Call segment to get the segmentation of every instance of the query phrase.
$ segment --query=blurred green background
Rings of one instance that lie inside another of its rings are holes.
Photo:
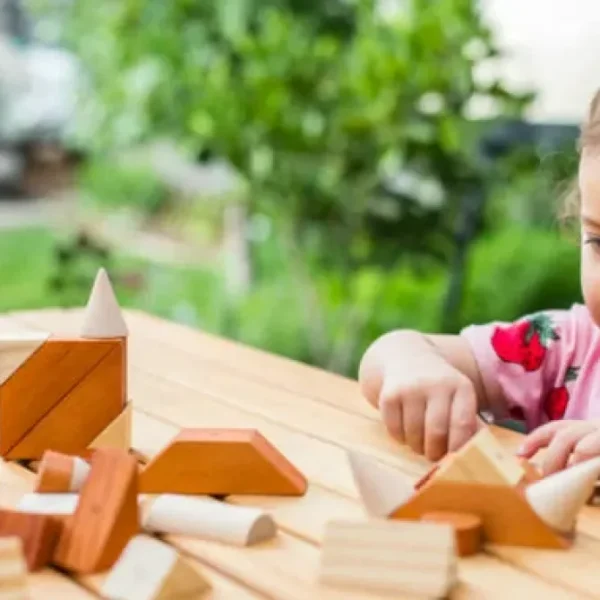
[[[63,128],[39,128],[12,144],[26,163],[24,184],[12,184],[4,214],[20,211],[33,197],[51,197],[52,216],[0,228],[0,311],[83,304],[98,265],[107,265],[122,303],[353,377],[366,346],[383,332],[402,327],[454,333],[467,324],[515,317],[538,309],[567,307],[580,300],[577,239],[559,230],[555,211],[576,166],[575,126],[530,126],[523,117],[537,90],[515,94],[498,79],[476,77],[479,66],[500,56],[497,45],[474,0],[413,0],[390,12],[369,0],[116,0],[68,2],[27,1],[30,30],[13,28],[11,41],[23,49],[46,37],[77,59],[76,109]]]

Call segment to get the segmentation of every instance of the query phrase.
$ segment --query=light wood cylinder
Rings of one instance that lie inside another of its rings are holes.
[[[450,524],[453,528],[455,533],[456,547],[457,554],[463,557],[475,554],[480,550],[483,539],[483,525],[481,517],[475,514],[445,511],[437,511],[424,514],[420,520],[424,521]]]
[[[260,509],[236,506],[207,498],[192,497],[187,495],[163,494],[145,501],[142,511],[142,525],[147,531],[155,533],[188,535],[238,546],[247,546],[271,539],[276,533],[276,525],[271,516]]]

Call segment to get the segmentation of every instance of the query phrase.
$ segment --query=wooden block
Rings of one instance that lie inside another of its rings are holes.
[[[77,508],[71,520],[64,528],[55,553],[54,561],[58,566],[77,573],[86,574],[104,571],[112,566],[132,536],[139,532],[137,492],[137,463],[135,459],[122,451],[111,449],[97,449],[91,460],[91,471],[83,486]]]
[[[73,493],[26,493],[21,498],[15,507],[15,511],[36,514],[52,515],[57,518],[60,518],[74,514],[79,500],[79,494]]]
[[[119,416],[106,427],[92,442],[89,446],[90,449],[103,448],[113,448],[128,451],[131,447],[132,419],[132,413],[133,409],[130,401],[125,407]]]
[[[27,566],[23,554],[23,547],[22,540],[16,536],[0,538],[0,600],[29,600],[28,584],[27,579]]]
[[[198,569],[180,556],[175,549],[152,538],[145,536],[135,536],[130,541],[104,582],[100,591],[102,597],[111,600],[188,600],[200,598],[212,587]]]
[[[5,537],[16,536],[21,539],[27,564],[30,571],[35,571],[49,564],[56,546],[61,531],[61,522],[47,515],[32,514],[9,510],[0,510],[0,538]]]
[[[261,509],[227,504],[212,499],[180,495],[164,494],[148,501],[143,511],[142,525],[146,531],[164,534],[177,534],[201,538],[239,546],[253,545],[273,538],[276,534],[277,529],[273,518]]]
[[[378,517],[386,517],[403,504],[414,494],[414,489],[401,473],[394,469],[357,453],[349,452],[348,456],[355,483],[368,514]]]
[[[80,490],[85,480],[89,473],[90,467],[86,461],[76,456],[67,455],[49,450],[44,453],[39,469],[37,483],[35,489],[36,492],[43,493],[76,492]]]
[[[478,515],[482,519],[485,542],[503,545],[526,546],[553,549],[564,549],[568,547],[568,541],[545,524],[529,505],[522,494],[516,488],[505,485],[492,485],[473,483],[451,482],[434,479],[420,490],[405,504],[394,512],[389,518],[405,520],[416,520],[431,512],[443,511],[464,512]]]
[[[11,460],[24,459],[39,459],[47,449],[74,455],[85,451],[89,444],[116,418],[120,415],[125,405],[124,372],[124,343],[117,341],[86,341],[92,346],[96,344],[111,344],[111,351],[73,388],[40,420],[36,423],[21,440],[4,455]]]
[[[73,390],[84,383],[87,379],[110,354],[122,347],[122,342],[115,340],[92,341],[75,339],[71,340],[49,338],[0,388],[0,454],[4,456],[43,419]],[[107,395],[114,393],[109,387]]]
[[[438,511],[436,512],[426,513],[421,519],[422,521],[444,523],[451,525],[454,530],[457,554],[462,557],[470,556],[477,553],[481,549],[483,538],[483,526],[481,517],[475,514],[446,511]]]
[[[217,495],[239,494],[270,495],[303,495],[307,487],[306,478],[256,430],[248,429],[184,429],[167,447],[156,456],[140,474],[140,492],[145,493],[163,493]]]
[[[524,469],[517,458],[505,450],[487,427],[482,429],[458,451],[441,463],[439,468],[430,480],[441,480],[461,482],[477,482],[492,485],[503,485],[516,486],[523,478],[525,474]]]
[[[43,332],[26,330],[8,331],[0,330],[0,386],[4,383],[19,369],[21,365],[27,361],[48,338],[50,334]]]
[[[320,573],[320,580],[324,583],[351,589],[393,594],[396,598],[405,594],[429,598],[446,598],[457,581],[457,576],[454,534],[451,525],[435,523],[379,521],[365,522],[332,522],[327,525],[323,544]]]

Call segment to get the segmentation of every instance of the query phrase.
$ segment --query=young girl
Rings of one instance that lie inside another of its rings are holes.
[[[359,379],[364,396],[378,409],[390,434],[433,461],[441,458],[446,452],[456,450],[472,436],[480,425],[477,412],[487,410],[497,418],[511,417],[525,421],[529,433],[520,451],[521,456],[531,457],[540,449],[547,448],[542,466],[546,474],[600,454],[600,281],[600,95],[598,91],[593,101],[582,133],[576,204],[581,226],[581,280],[585,306],[575,304],[570,310],[550,311],[524,317],[513,323],[493,323],[468,327],[458,335],[424,335],[415,331],[394,331],[379,338],[366,352],[360,366]]]

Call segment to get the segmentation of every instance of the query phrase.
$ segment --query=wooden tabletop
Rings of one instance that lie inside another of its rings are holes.
[[[325,523],[332,519],[361,519],[364,515],[350,472],[345,449],[357,450],[396,468],[412,481],[427,470],[427,462],[404,449],[386,435],[374,410],[362,399],[356,382],[137,312],[125,313],[131,333],[129,347],[129,394],[134,406],[133,447],[148,457],[154,455],[183,427],[249,427],[258,429],[307,476],[311,484],[305,498],[253,497],[229,497],[228,502],[265,507],[275,516],[281,531],[274,541],[249,548],[237,548],[180,536],[168,536],[165,541],[196,560],[214,588],[207,597],[216,600],[245,600],[260,598],[288,600],[336,600],[373,599],[381,596],[325,587],[317,582],[320,547]],[[537,599],[600,598],[600,508],[584,508],[579,521],[579,535],[573,548],[567,551],[547,551],[510,547],[490,547],[485,553],[460,561],[460,584],[452,598]],[[74,579],[49,569],[31,576],[33,599],[77,600],[96,597],[104,575]],[[11,320],[56,333],[76,332],[80,322],[79,311],[48,310],[4,315],[0,320]],[[33,474],[16,464],[0,463],[0,505],[11,506],[33,485]],[[520,436],[502,429],[496,431],[506,445],[516,447]]]

